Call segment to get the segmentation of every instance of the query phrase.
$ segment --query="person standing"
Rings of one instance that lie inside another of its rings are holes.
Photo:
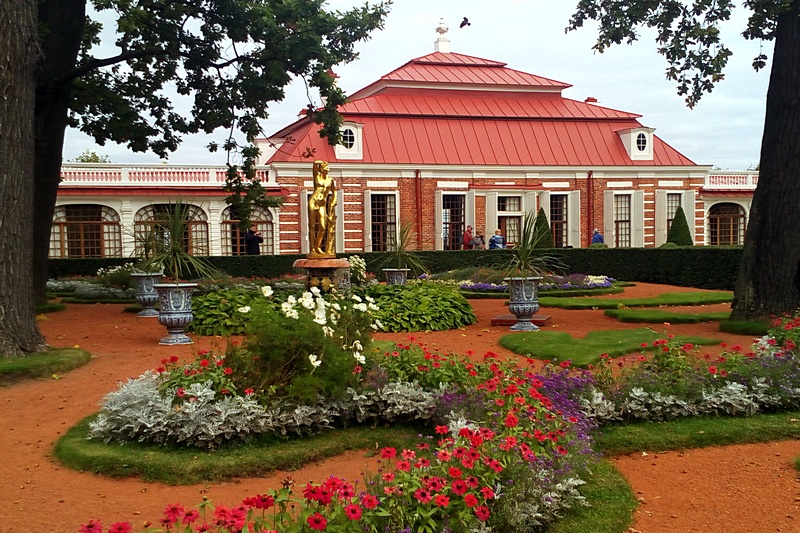
[[[473,245],[472,242],[473,240],[472,227],[471,225],[467,225],[466,229],[463,234],[462,239],[462,249],[472,249]]]
[[[473,249],[483,249],[485,245],[485,241],[484,236],[481,230],[475,230],[475,236],[472,242],[473,244]]]
[[[593,231],[592,239],[591,240],[591,244],[603,244],[604,242],[604,238],[597,228],[596,227]]]
[[[245,244],[245,251],[247,255],[260,255],[260,244],[263,243],[263,238],[256,225],[252,224],[245,234],[244,238]]]
[[[495,233],[489,240],[489,249],[505,249],[506,245],[505,239],[500,229],[496,229]]]

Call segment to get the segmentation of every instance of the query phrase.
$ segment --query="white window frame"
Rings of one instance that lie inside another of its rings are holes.
[[[680,205],[684,211],[692,240],[694,243],[696,232],[696,209],[695,204],[696,190],[679,190],[657,189],[655,192],[655,238],[654,242],[656,247],[660,246],[666,242],[668,234],[667,225],[667,194],[681,194],[681,201]]]
[[[354,144],[350,149],[341,144],[337,144],[334,148],[336,158],[342,160],[359,160],[363,159],[363,131],[362,133],[363,124],[360,124],[352,122],[345,122],[341,127],[342,132],[347,129],[353,130],[354,138]]]
[[[396,220],[395,225],[395,242],[399,242],[400,235],[399,233],[401,224],[400,219],[400,195],[398,191],[382,190],[374,190],[364,190],[364,252],[373,252],[372,245],[371,210],[371,199],[372,195],[391,195],[395,197]]]
[[[609,247],[616,247],[616,235],[614,213],[614,197],[617,195],[627,195],[631,196],[631,248],[644,247],[644,191],[638,190],[606,190],[604,193],[604,208],[603,213],[604,227],[603,229],[604,241]]]

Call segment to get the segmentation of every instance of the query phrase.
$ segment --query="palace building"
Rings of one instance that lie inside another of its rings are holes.
[[[358,91],[340,111],[344,119],[341,144],[332,148],[318,133],[319,126],[304,116],[266,139],[260,140],[259,177],[270,193],[285,198],[282,207],[256,214],[255,221],[265,238],[261,254],[308,254],[307,198],[313,188],[311,170],[315,158],[327,161],[338,188],[336,243],[338,254],[388,250],[393,246],[401,224],[413,224],[419,250],[461,249],[461,237],[467,224],[489,236],[499,227],[512,247],[518,238],[524,213],[542,208],[548,216],[556,247],[587,247],[594,228],[599,228],[609,247],[655,247],[664,243],[677,207],[683,207],[696,245],[742,244],[751,200],[758,176],[756,172],[713,172],[709,166],[697,165],[657,136],[654,128],[640,122],[641,115],[602,107],[592,97],[580,102],[562,96],[566,83],[511,69],[505,63],[452,52],[441,25],[433,53],[411,60]],[[51,237],[51,257],[133,256],[136,252],[136,236],[146,232],[175,198],[192,205],[197,214],[188,234],[188,247],[196,255],[236,255],[245,253],[235,214],[224,202],[224,167],[173,165],[64,164]]]

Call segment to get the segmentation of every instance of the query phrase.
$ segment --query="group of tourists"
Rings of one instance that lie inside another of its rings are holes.
[[[486,242],[483,234],[481,230],[476,230],[474,236],[472,226],[468,225],[462,236],[462,249],[484,249]],[[494,234],[490,238],[488,242],[488,249],[502,249],[506,247],[506,242],[501,230],[497,229]]]

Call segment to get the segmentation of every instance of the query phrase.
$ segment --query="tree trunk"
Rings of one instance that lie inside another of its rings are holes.
[[[754,193],[742,258],[736,285],[732,316],[737,319],[767,318],[772,315],[795,312],[800,306],[800,193],[800,2],[794,1],[786,12],[778,16],[774,53],[766,104],[766,116],[761,150],[759,183]]]
[[[33,280],[30,274],[33,235],[31,223],[34,205],[33,200],[34,138],[35,72],[37,56],[37,21],[36,0],[0,1],[0,117],[0,230],[0,334],[0,357],[18,356],[45,348],[44,340],[36,325],[33,295]]]
[[[51,30],[42,32],[40,44],[43,56],[37,78],[35,116],[35,159],[34,180],[35,184],[34,201],[35,208],[33,222],[33,277],[35,302],[40,303],[46,301],[47,266],[51,227],[60,178],[64,138],[67,122],[72,85],[69,73],[75,69],[85,22],[86,0],[46,0],[40,2],[39,11],[40,26]]]

